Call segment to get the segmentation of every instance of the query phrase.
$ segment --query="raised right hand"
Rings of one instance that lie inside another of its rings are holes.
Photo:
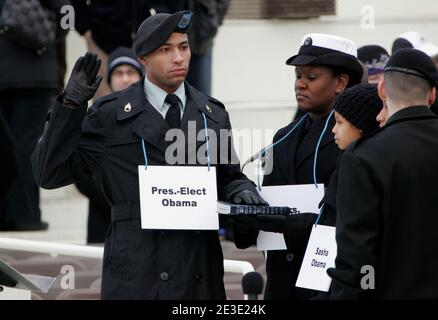
[[[76,107],[79,107],[87,104],[89,100],[93,97],[102,80],[102,76],[97,76],[97,74],[101,64],[101,60],[94,54],[87,52],[85,56],[79,58],[76,62],[69,79],[64,94],[64,104],[72,105]]]

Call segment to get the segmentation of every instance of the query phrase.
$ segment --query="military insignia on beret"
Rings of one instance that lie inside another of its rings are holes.
[[[305,46],[309,46],[312,45],[312,38],[308,37],[309,38],[306,38],[303,45]]]
[[[178,28],[181,29],[185,29],[190,25],[192,18],[193,14],[190,12],[184,14],[183,15],[180,20],[178,24]]]

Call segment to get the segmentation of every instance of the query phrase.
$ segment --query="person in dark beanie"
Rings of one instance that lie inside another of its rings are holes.
[[[341,150],[345,150],[352,142],[363,135],[371,133],[379,128],[379,124],[376,119],[382,108],[382,101],[378,95],[377,86],[372,84],[360,84],[348,89],[337,98],[334,105],[336,123],[332,131],[334,135],[335,142]]]
[[[132,49],[125,47],[119,47],[112,52],[109,56],[108,61],[108,73],[107,80],[110,87],[113,92],[118,91],[124,90],[132,84],[138,81],[143,77],[144,71],[143,67],[138,61]]]
[[[305,119],[293,121],[274,135],[273,143],[281,142],[273,147],[266,158],[265,167],[272,168],[272,172],[265,172],[263,186],[295,185],[302,184],[322,183],[327,186],[335,169],[339,151],[330,132],[335,123],[332,112],[335,99],[348,88],[360,83],[363,70],[357,58],[356,46],[351,40],[333,35],[313,33],[304,36],[298,53],[287,60],[285,64],[295,67],[295,93],[298,105],[305,113]],[[316,291],[299,288],[295,286],[308,238],[306,231],[294,234],[297,240],[292,248],[285,250],[268,250],[266,264],[267,280],[265,292],[265,300],[309,299],[315,295]],[[247,248],[255,243],[260,231],[277,232],[281,233],[286,232],[287,222],[280,216],[259,216],[255,217],[234,217],[234,240],[238,248]],[[320,138],[321,140],[316,165],[317,169],[315,176],[313,171],[316,155],[315,149]],[[308,215],[309,219],[313,219],[313,215]]]
[[[343,153],[339,163],[336,232],[337,249],[336,266],[327,271],[332,280],[329,299],[438,299],[438,279],[436,275],[438,260],[430,258],[430,252],[438,252],[438,242],[431,240],[438,227],[438,217],[435,213],[438,207],[435,184],[438,179],[438,117],[430,111],[429,107],[436,97],[436,88],[438,84],[438,75],[436,67],[428,55],[416,49],[400,49],[393,54],[385,67],[384,78],[378,85],[378,91],[389,118],[384,126],[371,134],[361,137]]]
[[[383,77],[384,66],[385,66],[389,58],[388,52],[382,47],[378,45],[366,45],[358,48],[358,59],[366,66],[368,74],[368,82],[377,84]]]
[[[344,150],[356,140],[365,135],[370,134],[379,129],[379,123],[376,119],[383,107],[383,103],[378,94],[377,86],[372,84],[358,84],[342,93],[335,101],[334,106],[336,123],[332,130],[335,142],[341,151],[338,162]],[[331,178],[322,201],[320,205],[325,204],[324,218],[320,223],[335,226],[337,207],[336,203],[337,187],[337,173],[338,169],[337,167]],[[285,241],[293,245],[294,238],[292,237]],[[294,228],[293,224],[289,221],[289,228]],[[306,227],[310,229],[310,223]]]
[[[339,96],[338,96],[334,104],[335,116],[336,123],[332,130],[335,142],[341,151],[337,162],[337,166],[331,178],[322,200],[320,206],[324,205],[324,210],[319,214],[323,214],[320,224],[335,226],[337,213],[338,173],[339,162],[343,152],[355,141],[361,137],[372,133],[379,129],[379,123],[377,118],[383,108],[383,103],[378,94],[377,86],[373,84],[360,84],[346,90]],[[289,237],[285,236],[287,246],[293,247],[296,240],[295,234],[298,228],[304,228],[310,236],[311,228],[318,216],[313,215],[313,219],[305,219],[300,217],[292,218],[288,221],[288,231]]]

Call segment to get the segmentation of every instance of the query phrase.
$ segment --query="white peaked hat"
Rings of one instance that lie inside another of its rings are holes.
[[[363,72],[363,69],[357,58],[357,48],[353,41],[346,38],[333,35],[317,33],[311,33],[304,36],[298,54],[291,57],[286,61],[286,64],[296,66],[309,65],[335,67],[342,69],[350,76],[350,81],[354,84],[360,83]]]
[[[438,47],[432,43],[419,33],[414,31],[410,31],[405,33],[398,35],[394,41],[392,47],[392,53],[400,49],[405,48],[413,48],[421,51],[425,53],[429,56],[432,57],[438,54]]]

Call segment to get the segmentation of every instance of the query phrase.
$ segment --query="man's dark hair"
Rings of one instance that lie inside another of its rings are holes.
[[[432,88],[432,85],[427,80],[414,75],[399,72],[395,71],[386,71],[384,74],[384,85],[386,93],[389,99],[395,102],[402,102],[407,103],[410,105],[415,105],[427,100],[427,96],[429,92]]]

